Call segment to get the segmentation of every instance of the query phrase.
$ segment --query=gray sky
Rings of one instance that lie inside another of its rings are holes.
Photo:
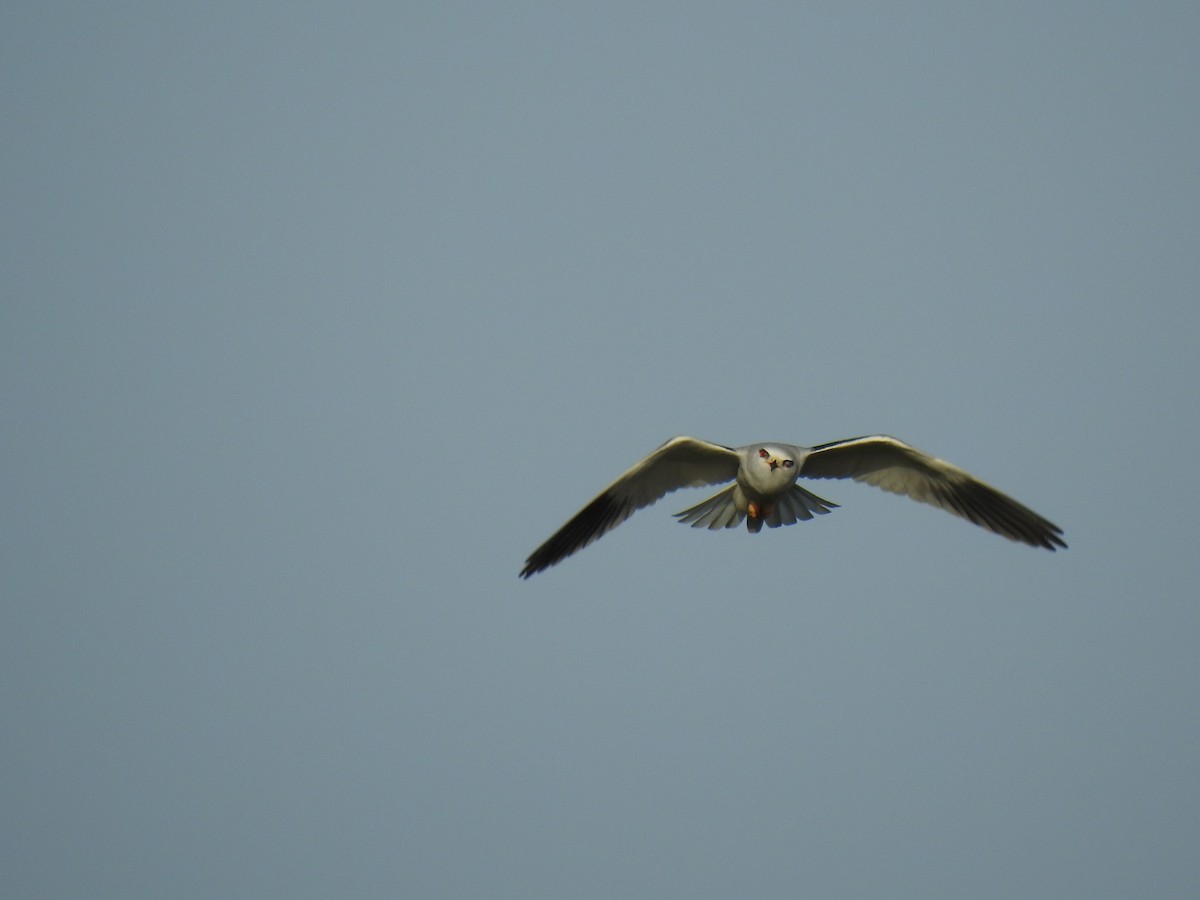
[[[272,4],[28,4],[8,9],[0,36],[3,239],[0,243],[0,400],[4,412],[0,584],[0,868],[12,897],[917,897],[1191,898],[1200,895],[1200,681],[1196,478],[1200,247],[1200,7],[1193,3]],[[695,532],[669,517],[706,494],[678,493],[551,571],[519,582],[524,557],[620,471],[674,433],[735,445],[765,439],[807,444],[888,432],[968,468],[1064,527],[1070,551],[1038,552],[863,485],[822,482],[835,514],[763,534]]]

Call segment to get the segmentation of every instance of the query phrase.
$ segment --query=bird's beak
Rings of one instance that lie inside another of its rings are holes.
[[[769,465],[772,471],[778,468],[780,464],[776,458],[770,458]]]

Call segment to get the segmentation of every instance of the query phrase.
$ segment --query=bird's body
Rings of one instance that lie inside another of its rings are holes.
[[[520,574],[526,578],[553,565],[605,534],[638,510],[676,489],[733,482],[714,496],[676,515],[683,523],[714,529],[737,527],[744,520],[750,532],[759,532],[763,524],[773,528],[813,518],[838,506],[815,495],[796,484],[797,478],[850,478],[939,507],[1012,540],[1052,550],[1066,545],[1057,526],[956,466],[922,452],[892,437],[874,435],[808,447],[779,443],[762,443],[733,448],[688,437],[674,437],[629,469],[532,553]]]

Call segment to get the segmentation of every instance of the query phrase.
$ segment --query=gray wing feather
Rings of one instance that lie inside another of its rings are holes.
[[[800,476],[812,478],[851,478],[940,508],[1012,540],[1051,550],[1067,546],[1058,527],[1023,505],[953,464],[924,453],[890,436],[873,435],[824,444],[812,448],[802,463]]]
[[[526,578],[553,565],[594,541],[623,522],[637,510],[652,504],[666,494],[680,488],[716,484],[735,479],[740,462],[739,454],[734,449],[688,437],[676,437],[666,442],[619,477],[531,554],[520,574]]]

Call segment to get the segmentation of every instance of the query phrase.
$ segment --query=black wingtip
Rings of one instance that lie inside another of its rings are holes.
[[[596,498],[531,554],[518,576],[525,579],[556,564],[596,539],[624,518],[622,505],[613,494],[606,492]]]
[[[1052,552],[1056,552],[1059,549],[1068,549],[1068,545],[1061,536],[1063,532],[1056,526],[1050,525],[1051,531],[1046,536],[1046,540],[1043,546]]]

